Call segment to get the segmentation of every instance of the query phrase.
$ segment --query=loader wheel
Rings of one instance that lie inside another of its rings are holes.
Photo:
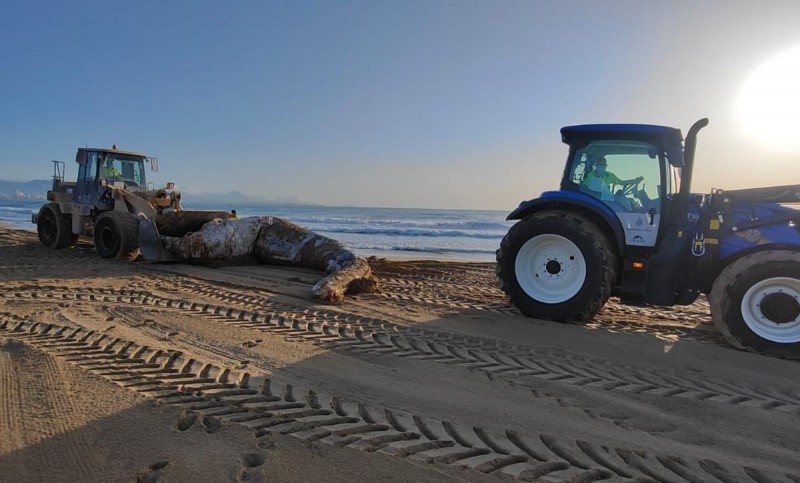
[[[723,269],[715,281],[709,298],[714,324],[730,344],[736,347],[779,357],[800,357],[800,253],[781,250],[766,250],[742,257]]]
[[[49,248],[58,249],[74,247],[78,239],[78,235],[72,234],[71,217],[62,213],[57,203],[49,203],[41,207],[39,211],[37,219],[37,230],[38,236],[42,244]]]
[[[139,254],[138,243],[138,221],[133,215],[124,212],[110,211],[99,216],[95,223],[94,230],[94,241],[97,252],[105,258],[117,258],[130,261],[135,260]]]
[[[510,298],[512,303],[527,316],[563,322],[583,322],[593,317],[606,302],[617,280],[618,262],[611,243],[599,228],[585,217],[569,212],[550,211],[537,213],[527,217],[512,227],[504,238],[497,253],[497,273],[501,288]]]

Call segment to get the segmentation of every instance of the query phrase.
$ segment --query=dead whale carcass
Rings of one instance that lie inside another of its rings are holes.
[[[324,271],[324,276],[312,289],[313,294],[325,301],[341,301],[346,293],[378,291],[378,286],[367,261],[344,247],[340,242],[305,229],[284,219],[270,216],[258,216],[239,219],[216,219],[203,224],[200,229],[182,236],[160,236],[160,248],[174,259],[202,261],[219,260],[241,260],[250,256],[259,263],[297,266]],[[167,259],[163,254],[142,252],[146,259]],[[139,229],[144,230],[153,229],[153,222],[148,227],[144,221]]]

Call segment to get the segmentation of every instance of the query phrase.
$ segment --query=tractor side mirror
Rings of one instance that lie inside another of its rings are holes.
[[[83,149],[79,149],[76,155],[76,163],[82,165],[86,163],[88,155],[87,151]]]
[[[156,172],[158,171],[158,158],[156,157],[150,157],[152,158],[148,158],[150,162],[151,167],[151,171]]]

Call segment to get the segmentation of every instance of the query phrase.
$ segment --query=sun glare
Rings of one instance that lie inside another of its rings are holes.
[[[800,47],[782,53],[759,66],[746,81],[740,94],[739,111],[742,122],[747,131],[756,138],[777,147],[800,149]]]

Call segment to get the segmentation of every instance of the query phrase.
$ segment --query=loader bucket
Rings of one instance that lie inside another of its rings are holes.
[[[205,223],[217,219],[221,220],[235,218],[235,215],[225,211],[182,210],[163,213],[155,217],[155,221],[160,235],[174,237],[182,237],[190,233],[199,231]]]
[[[164,213],[153,218],[141,220],[139,226],[139,244],[140,252],[145,259],[153,261],[174,261],[176,257],[164,249],[161,236],[175,237],[180,238],[190,233],[198,231],[207,223],[214,220],[236,218],[233,214],[223,211],[191,211],[184,210]]]
[[[140,252],[143,258],[152,261],[172,261],[176,258],[163,249],[160,235],[155,220],[151,219],[140,220],[139,227],[139,233],[138,240]]]

